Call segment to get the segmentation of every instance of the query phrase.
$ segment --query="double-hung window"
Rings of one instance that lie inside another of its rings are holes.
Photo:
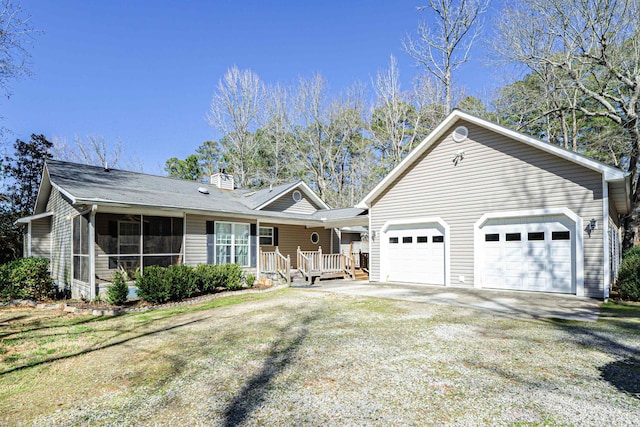
[[[225,222],[215,221],[215,260],[216,264],[234,263],[244,266],[249,266],[250,232],[250,224]]]
[[[274,246],[274,228],[272,227],[259,227],[259,244],[262,246]]]

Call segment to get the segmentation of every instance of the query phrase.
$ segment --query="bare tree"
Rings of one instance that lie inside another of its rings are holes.
[[[325,143],[326,123],[326,119],[328,115],[327,106],[327,81],[319,74],[314,74],[310,79],[301,77],[294,102],[294,117],[292,121],[296,124],[293,129],[295,136],[294,141],[296,145],[297,153],[305,171],[311,179],[312,183],[316,185],[320,197],[324,198],[328,192],[330,183],[326,174],[330,154],[330,150]]]
[[[399,71],[395,57],[391,56],[389,69],[377,73],[376,77],[373,83],[373,88],[377,98],[372,111],[369,127],[374,145],[381,153],[383,162],[388,170],[396,166],[424,135],[422,131],[422,116],[414,103],[422,98],[401,90]]]
[[[249,70],[241,70],[234,66],[228,70],[219,82],[216,90],[213,95],[210,109],[208,115],[208,122],[212,127],[222,133],[223,137],[220,141],[228,158],[230,167],[238,179],[238,184],[242,187],[247,187],[250,181],[250,174],[257,155],[257,140],[255,133],[261,122],[260,117],[264,107],[265,89],[263,84],[257,74]]]
[[[526,2],[517,2],[505,7],[496,25],[499,31],[498,50],[507,60],[523,64],[535,71],[547,66],[555,72],[559,80],[566,81],[581,95],[582,101],[574,107],[587,117],[600,117],[608,120],[620,127],[630,143],[625,153],[620,153],[628,159],[629,168],[632,173],[632,188],[634,199],[634,206],[638,206],[638,162],[640,151],[640,32],[639,24],[640,6],[639,0],[533,0]],[[628,222],[625,227],[625,245],[629,247],[634,237]],[[636,221],[636,208],[626,221]]]
[[[124,169],[136,171],[142,171],[142,163],[131,153],[125,155],[122,142],[118,140],[113,144],[108,142],[104,137],[88,135],[85,138],[76,136],[73,143],[68,143],[65,138],[53,137],[53,155],[56,159],[98,166],[113,168],[119,167]]]
[[[260,137],[260,149],[262,156],[262,163],[261,167],[264,177],[269,184],[276,184],[289,181],[298,171],[298,163],[293,153],[294,144],[292,140],[293,136],[292,108],[289,90],[281,84],[277,84],[268,88],[265,106],[266,115]]]
[[[30,17],[24,14],[20,5],[10,0],[0,0],[0,87],[8,98],[10,94],[8,86],[8,82],[13,79],[29,75],[30,74],[29,65],[30,54],[28,50],[32,37],[37,31],[32,28],[30,24]]]
[[[445,115],[450,112],[454,104],[454,88],[453,73],[469,59],[471,47],[478,36],[481,26],[479,21],[481,16],[487,9],[489,0],[429,0],[428,4],[417,9],[427,11],[434,22],[433,27],[424,21],[418,26],[417,39],[409,36],[403,41],[404,50],[415,60],[444,87],[444,97]]]

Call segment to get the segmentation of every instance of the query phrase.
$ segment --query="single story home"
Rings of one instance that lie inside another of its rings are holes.
[[[25,256],[50,257],[52,275],[59,285],[69,289],[73,297],[94,298],[109,285],[116,269],[123,269],[130,274],[151,265],[167,266],[173,264],[236,263],[255,273],[275,273],[276,258],[289,262],[288,269],[306,268],[307,275],[320,275],[319,270],[343,274],[350,270],[349,260],[340,259],[339,227],[367,224],[366,210],[358,208],[331,209],[302,180],[257,191],[235,188],[232,176],[222,173],[212,175],[210,184],[54,160],[48,160],[45,165],[33,215],[19,220],[25,227]],[[316,264],[321,258],[332,264],[331,270]],[[303,266],[297,265],[304,260],[308,263]]]
[[[610,286],[616,276],[621,257],[620,215],[629,213],[631,209],[629,173],[463,112],[455,110],[364,198],[358,207],[369,211],[369,246],[370,280],[464,286],[562,293],[601,298],[608,298]]]
[[[366,266],[370,281],[550,292],[607,298],[621,259],[620,215],[631,212],[629,173],[460,111],[455,110],[354,208],[331,209],[302,181],[256,191],[235,189],[232,176],[216,173],[208,184],[58,161],[46,162],[34,214],[18,221],[26,225],[25,255],[50,257],[53,276],[76,296],[92,298],[107,286],[116,268],[131,272],[151,265],[237,263],[259,275],[276,273],[289,277],[289,269],[299,269],[308,279],[326,272],[361,277],[355,273],[356,266]],[[340,253],[340,244],[350,248],[349,254]],[[354,261],[355,246],[360,257]]]

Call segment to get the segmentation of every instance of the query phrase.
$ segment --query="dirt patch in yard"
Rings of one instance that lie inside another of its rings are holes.
[[[73,352],[19,368],[3,361],[0,365],[0,424],[59,425],[411,425],[449,424],[458,425],[502,425],[521,424],[632,425],[640,407],[640,400],[630,385],[616,384],[626,374],[628,383],[638,379],[637,365],[624,362],[638,357],[638,319],[625,318],[612,322],[585,323],[542,320],[445,306],[337,295],[290,289],[266,294],[243,296],[217,305],[161,310],[69,325],[68,319],[30,311],[34,318],[25,318],[20,312],[0,311],[1,334],[20,326],[24,331],[3,337],[2,349],[9,339],[22,337],[24,346],[56,336],[55,342],[78,348]]]

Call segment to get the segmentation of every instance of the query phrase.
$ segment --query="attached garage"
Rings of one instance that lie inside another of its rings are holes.
[[[366,196],[357,207],[369,210],[370,256],[370,280],[384,282],[434,283],[455,286],[546,292],[603,298],[608,297],[610,287],[615,279],[620,250],[619,232],[620,216],[632,211],[630,175],[623,171],[554,145],[473,116],[455,109]],[[439,251],[430,231],[441,232],[444,248]],[[439,219],[430,222],[419,218]]]
[[[555,215],[521,215],[514,213],[507,217],[500,217],[501,214],[485,215],[477,226],[476,233],[476,272],[481,287],[490,288],[576,294],[581,286],[580,275],[577,266],[577,253],[582,251],[582,242],[577,231],[580,219],[570,213]]]
[[[445,285],[446,281],[447,261],[447,249],[448,241],[447,237],[448,227],[440,219],[424,219],[426,220],[405,221],[398,223],[390,222],[383,228],[381,237],[384,255],[382,268],[387,281],[439,285]]]

